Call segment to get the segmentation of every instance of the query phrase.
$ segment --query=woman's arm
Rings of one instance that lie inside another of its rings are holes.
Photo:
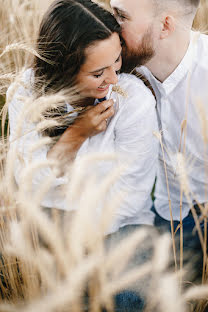
[[[114,106],[113,108],[114,100],[107,100],[98,104],[94,107],[90,107],[87,111],[82,114],[75,120],[74,124],[69,127],[61,136],[57,143],[52,147],[48,153],[48,159],[54,159],[59,160],[61,172],[64,168],[70,161],[73,161],[76,156],[77,152],[83,143],[87,138],[95,135],[101,132],[106,130],[107,124],[106,120],[114,115]]]
[[[30,104],[32,100],[32,94],[25,86],[18,87],[14,93],[12,84],[7,93],[7,101],[9,109],[10,133],[10,151],[15,157],[14,168],[13,170],[17,184],[20,184],[26,171],[31,168],[33,171],[28,183],[30,184],[33,191],[33,195],[44,186],[48,178],[52,178],[50,188],[41,203],[43,206],[64,209],[63,196],[59,196],[59,189],[68,182],[64,176],[56,176],[49,163],[50,159],[63,159],[66,165],[75,157],[76,153],[86,138],[102,131],[106,130],[106,123],[105,119],[111,117],[114,113],[113,104],[112,100],[103,102],[94,107],[92,107],[80,116],[75,122],[73,126],[67,129],[56,144],[50,150],[48,145],[47,138],[44,138],[37,130],[38,125],[24,118],[24,111],[28,108],[24,103]],[[28,117],[32,117],[30,113]],[[62,164],[60,160],[61,168]]]

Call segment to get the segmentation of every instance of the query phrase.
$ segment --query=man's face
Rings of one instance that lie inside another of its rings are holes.
[[[144,64],[153,57],[155,53],[154,48],[154,26],[153,22],[155,13],[153,4],[151,0],[111,0],[111,5],[113,9],[115,17],[121,26],[122,28],[122,35],[125,42],[123,57],[124,59],[124,70],[125,68],[125,63],[130,65],[130,69],[138,65]]]

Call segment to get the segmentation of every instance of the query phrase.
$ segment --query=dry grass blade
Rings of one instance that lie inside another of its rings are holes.
[[[164,147],[162,139],[162,133],[155,133],[155,135],[158,139],[159,140],[162,151],[163,159],[164,170],[165,170],[166,183],[168,195],[168,199],[169,207],[171,221],[171,228],[172,242],[173,250],[175,265],[175,269],[177,272],[177,265],[176,250],[175,237],[174,232],[173,217],[171,204],[171,200],[169,184],[168,177],[167,168],[165,160],[165,156]]]
[[[185,301],[197,300],[206,299],[207,301],[208,293],[208,285],[205,285],[201,286],[196,286],[191,288],[186,292],[185,293],[183,296]]]
[[[170,252],[169,254],[170,248],[170,243],[171,243],[170,239],[169,234],[166,234],[162,236],[158,238],[158,239],[156,242],[156,246],[158,246],[155,250],[153,260],[153,267],[154,273],[158,273],[157,274],[162,272],[167,268],[170,258]]]
[[[177,158],[178,162],[178,166],[179,180],[181,184],[181,187],[189,203],[190,208],[192,212],[193,216],[195,222],[199,237],[202,247],[203,248],[204,243],[203,243],[204,241],[198,218],[194,208],[193,209],[192,201],[190,197],[190,190],[185,163],[184,157],[182,154],[178,153]]]
[[[8,45],[7,45],[3,51],[0,55],[0,58],[2,58],[5,54],[10,52],[13,51],[22,50],[31,54],[38,57],[38,58],[42,59],[47,62],[50,62],[46,60],[48,59],[42,57],[32,48],[23,43],[13,43]]]
[[[144,230],[139,230],[139,231],[132,234],[132,236],[125,239],[120,243],[118,247],[114,248],[111,252],[109,256],[106,268],[107,271],[112,271],[113,276],[115,277],[119,275],[125,268],[127,263],[134,252],[134,251],[139,244],[144,240],[147,234],[148,233]],[[120,256],[122,253],[123,257],[121,259]]]

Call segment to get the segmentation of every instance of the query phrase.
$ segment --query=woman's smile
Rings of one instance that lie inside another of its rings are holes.
[[[104,92],[102,91],[107,91],[108,90],[110,85],[109,84],[107,85],[98,87],[98,90]]]

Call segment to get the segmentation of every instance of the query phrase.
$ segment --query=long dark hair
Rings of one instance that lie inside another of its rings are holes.
[[[97,41],[107,39],[115,32],[120,35],[120,27],[110,12],[105,10],[90,0],[56,0],[51,6],[44,16],[41,24],[37,41],[37,50],[40,55],[47,58],[48,62],[36,57],[34,63],[34,73],[37,82],[39,78],[43,78],[44,88],[45,92],[52,90],[56,92],[64,88],[73,86],[76,82],[76,77],[85,61],[86,56],[85,53],[86,48],[93,44]]]

